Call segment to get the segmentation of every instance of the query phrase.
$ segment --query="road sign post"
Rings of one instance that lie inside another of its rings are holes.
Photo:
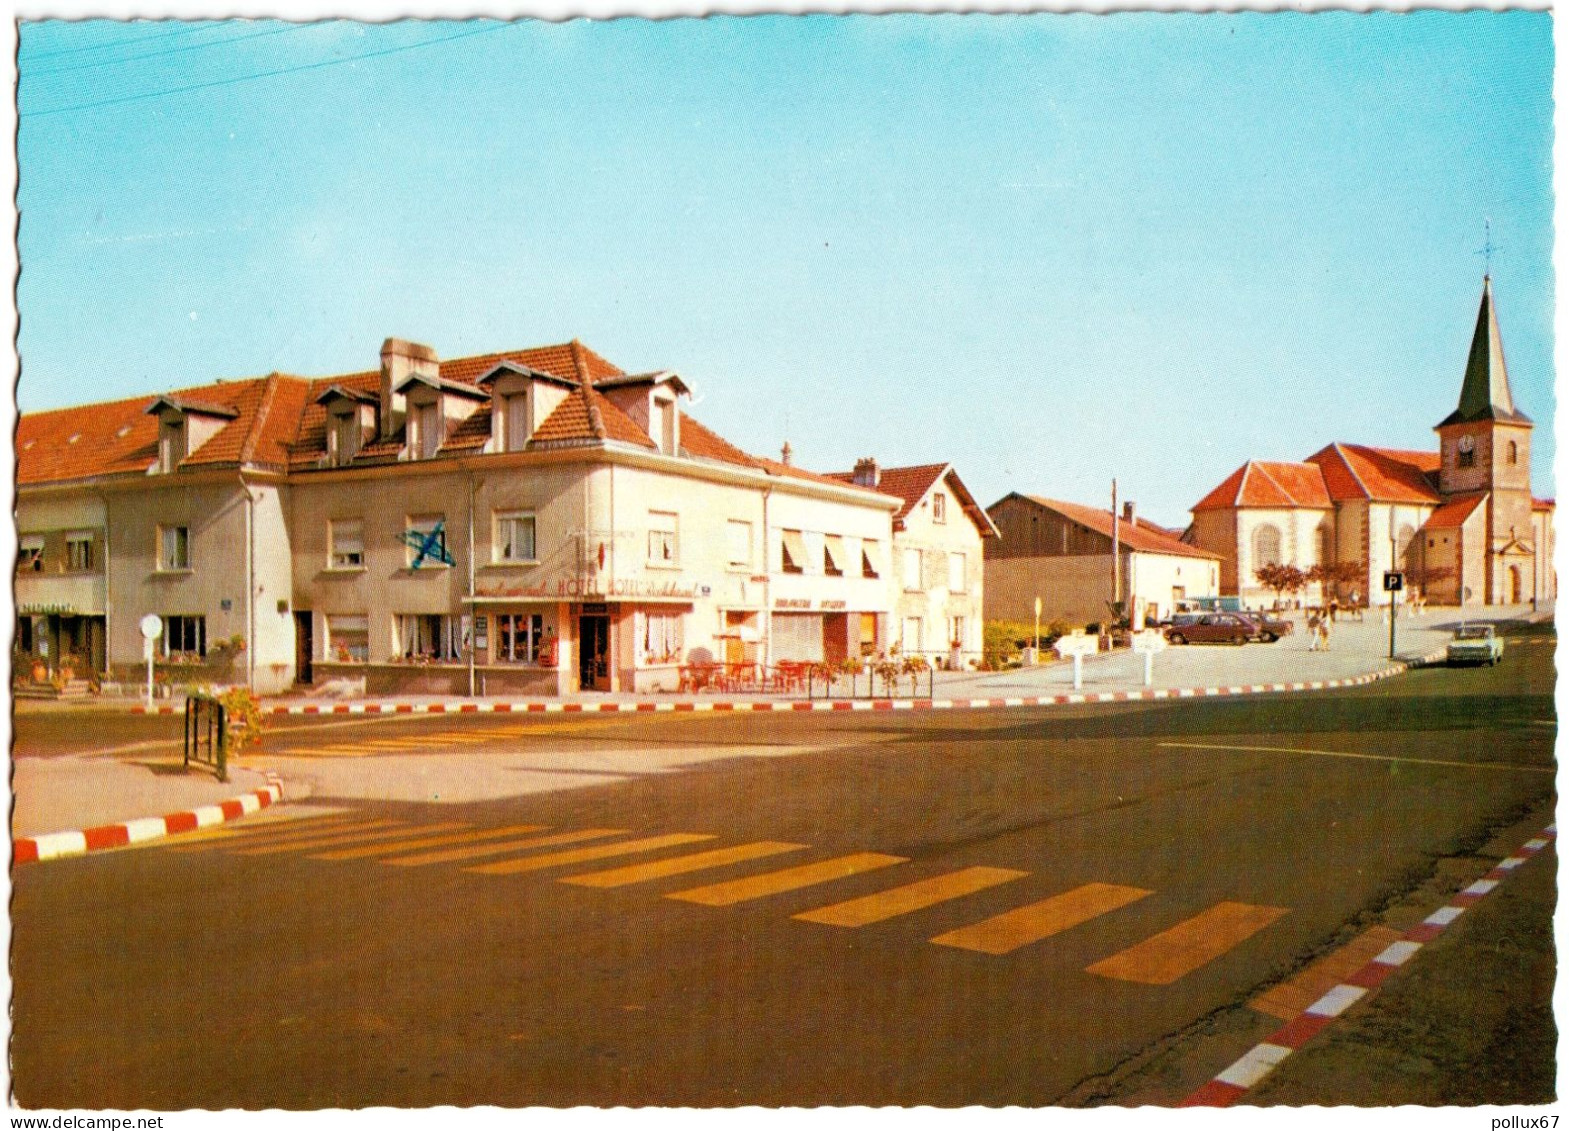
[[[153,707],[155,642],[162,636],[163,630],[162,619],[155,614],[146,614],[138,624],[144,641],[144,657],[147,665],[146,686],[146,705],[149,710]]]
[[[1396,570],[1385,571],[1383,584],[1386,592],[1390,594],[1389,619],[1390,626],[1389,659],[1394,660],[1396,653],[1396,629],[1397,597],[1403,588],[1403,573]]]
[[[1072,633],[1059,638],[1054,646],[1060,657],[1071,657],[1073,665],[1073,684],[1075,691],[1082,688],[1082,660],[1084,655],[1097,653],[1099,649],[1099,636],[1086,636],[1082,630],[1076,630]]]
[[[1148,687],[1152,686],[1153,674],[1152,668],[1154,655],[1168,647],[1168,643],[1161,631],[1153,629],[1147,629],[1134,634],[1132,645],[1134,652],[1143,656],[1143,686]]]

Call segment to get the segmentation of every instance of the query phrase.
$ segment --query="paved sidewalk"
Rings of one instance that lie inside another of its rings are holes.
[[[12,784],[14,800],[11,825],[13,838],[32,837],[67,830],[90,828],[215,805],[248,793],[266,789],[268,780],[262,771],[231,767],[227,783],[217,781],[211,771],[194,769],[186,774],[178,757],[173,759],[150,757],[144,762],[102,757],[14,758]]]

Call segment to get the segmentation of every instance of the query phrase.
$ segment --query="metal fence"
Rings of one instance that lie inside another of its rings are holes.
[[[227,712],[223,703],[214,696],[203,694],[194,694],[186,696],[184,730],[184,764],[188,769],[192,762],[212,768],[220,782],[227,782],[227,755],[228,737]]]

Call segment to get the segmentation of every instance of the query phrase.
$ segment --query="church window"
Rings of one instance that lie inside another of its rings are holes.
[[[1266,565],[1280,564],[1281,559],[1281,535],[1279,529],[1273,525],[1265,524],[1255,530],[1253,540],[1254,560],[1255,569]]]
[[[1507,451],[1507,463],[1514,466],[1518,461],[1518,444],[1514,441],[1509,441]]]

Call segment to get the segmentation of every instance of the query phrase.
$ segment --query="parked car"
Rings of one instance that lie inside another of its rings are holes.
[[[1183,644],[1199,642],[1222,642],[1240,645],[1260,636],[1260,628],[1246,617],[1232,613],[1207,613],[1188,623],[1174,624],[1166,630],[1166,637],[1172,644]]]
[[[1480,664],[1495,665],[1500,661],[1505,642],[1495,634],[1494,625],[1481,625],[1464,625],[1457,630],[1447,648],[1447,661],[1451,664]]]
[[[1244,617],[1255,624],[1259,630],[1256,639],[1266,643],[1270,643],[1293,632],[1294,626],[1291,621],[1262,612],[1249,612]]]

